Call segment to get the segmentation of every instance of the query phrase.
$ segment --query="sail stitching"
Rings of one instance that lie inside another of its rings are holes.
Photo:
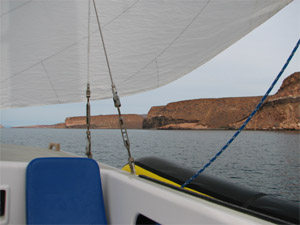
[[[41,63],[46,61],[51,58],[61,53],[82,41],[83,40],[87,38],[88,37],[85,37],[83,38],[79,41],[70,45],[56,53],[51,55],[52,56],[47,56],[47,57],[35,63],[28,67],[27,68],[15,73],[15,74],[9,77],[5,80],[2,82],[5,82],[12,78],[13,78],[34,67]]]
[[[211,1],[212,0],[208,0],[205,4],[200,10],[197,14],[191,21],[179,34],[175,39],[171,41],[167,47],[161,52],[152,60],[147,64],[135,73],[127,78],[122,82],[126,82],[139,73],[144,69],[146,68],[152,63],[159,57],[163,54],[179,39],[185,32],[194,22],[202,13],[209,4]]]
[[[41,64],[49,81],[49,82],[51,85],[52,89],[54,92],[56,96],[58,102],[61,103],[61,101],[60,101],[56,90],[51,79],[50,78],[49,74],[42,60],[41,63]]]
[[[48,56],[41,60],[22,70],[18,72],[17,72],[8,78],[3,81],[4,82],[6,82],[12,78],[13,78],[26,71],[41,63],[43,61],[45,61],[56,56],[65,51],[71,48],[81,42],[88,38],[88,36],[90,36],[96,34],[98,31],[98,29],[92,32],[91,31],[91,35],[86,36],[78,40],[78,41],[71,44],[62,49],[55,53],[49,56]],[[138,0],[130,6],[120,14],[118,15],[106,24],[102,26],[105,27],[107,26],[118,18],[125,13],[140,1],[141,0]],[[23,5],[29,3],[34,0],[30,0],[29,2],[23,4]]]
[[[159,87],[160,79],[159,67],[158,66],[157,58],[155,58],[156,67],[157,71],[157,87]]]
[[[3,15],[4,16],[22,7],[28,4],[34,0],[30,0],[28,1],[23,3],[23,4],[16,7],[0,15],[0,19]]]
[[[125,10],[117,16],[107,23],[108,24],[103,25],[103,28],[105,28],[105,27],[110,25],[110,24],[116,20],[124,14],[129,10],[135,6],[140,0],[138,0],[131,5]]]

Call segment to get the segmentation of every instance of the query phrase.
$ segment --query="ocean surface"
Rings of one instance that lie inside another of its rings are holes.
[[[230,180],[241,185],[255,190],[274,195],[276,197],[290,200],[300,202],[300,136],[299,132],[285,131],[280,132],[274,131],[244,131],[239,136],[229,147],[205,172],[212,175]],[[228,131],[208,130],[202,131],[162,130],[128,130],[131,147],[132,157],[137,158],[145,156],[158,156],[184,165],[197,170],[207,163],[221,148],[229,139],[233,135],[234,131]],[[85,130],[81,129],[26,129],[6,128],[0,130],[0,139],[1,143],[13,144],[46,148],[50,142],[60,143],[62,150],[84,156],[86,141]],[[127,153],[122,141],[120,130],[111,130],[92,130],[92,150],[94,159],[98,160],[109,165],[120,168],[127,163]]]

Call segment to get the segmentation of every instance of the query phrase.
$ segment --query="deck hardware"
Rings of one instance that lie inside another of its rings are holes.
[[[131,174],[135,174],[134,158],[131,156],[129,139],[126,127],[124,121],[122,117],[121,110],[120,111],[121,104],[120,99],[118,95],[116,86],[113,80],[113,78],[111,68],[109,62],[108,55],[106,49],[103,35],[100,22],[95,0],[93,0],[93,3],[95,11],[98,27],[100,34],[102,44],[105,57],[108,71],[111,82],[111,86],[112,90],[114,104],[117,109],[119,118],[119,123],[122,137],[124,145],[127,150],[128,154],[128,162],[131,170]]]
[[[88,3],[88,34],[87,53],[87,80],[86,99],[87,99],[86,106],[86,137],[87,141],[86,148],[86,153],[85,153],[88,158],[93,158],[91,147],[91,133],[90,129],[91,117],[91,110],[90,99],[91,95],[90,84],[90,3],[91,1],[89,0]]]
[[[52,150],[53,148],[54,147],[56,151],[60,151],[60,144],[56,143],[49,143],[49,145],[48,149]]]
[[[87,141],[86,150],[86,154],[88,158],[92,158],[91,145],[91,139],[90,124],[91,120],[90,109],[90,99],[91,93],[90,89],[90,85],[88,82],[87,86],[86,95],[87,100],[86,107],[86,125],[87,131],[86,129]]]

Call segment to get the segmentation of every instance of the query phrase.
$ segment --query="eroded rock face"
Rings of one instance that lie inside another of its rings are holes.
[[[300,72],[295,72],[284,80],[280,88],[277,93],[273,96],[272,96],[273,98],[288,97],[295,97],[300,96]]]
[[[261,110],[255,115],[249,123],[246,128],[256,130],[256,129],[263,130],[286,130],[284,129],[293,130],[300,130],[300,109],[299,107],[300,97],[286,97],[288,98],[274,100],[266,102],[263,106]],[[241,126],[244,120],[237,122],[229,125],[230,128],[237,129]]]
[[[171,124],[175,128],[176,125],[186,123],[185,127],[188,129],[187,123],[191,125],[190,129],[198,125],[199,129],[203,127],[210,128],[226,128],[229,123],[232,123],[232,121],[239,121],[245,118],[249,113],[256,105],[260,98],[261,97],[247,97],[243,98],[226,98],[206,99],[202,99],[190,100],[178,102],[170,103],[166,106],[152,109],[149,111],[148,115],[143,124],[145,128],[163,128],[166,126]]]
[[[286,130],[284,129],[293,130],[300,130],[300,72],[296,72],[291,75],[284,80],[278,92],[274,95],[269,97],[262,107],[248,124],[246,129],[279,130]],[[236,129],[245,121],[243,120],[241,121],[237,121],[229,125],[229,127]]]
[[[172,129],[237,129],[251,113],[262,97],[239,97],[237,98],[198,99],[170,103],[165,106],[158,106],[152,107],[143,123],[143,128]],[[253,118],[246,129],[300,129],[299,113],[300,81],[300,71],[291,75],[285,79],[278,92],[274,95],[269,97],[260,110]]]
[[[17,128],[80,128],[85,129],[86,127],[86,117],[84,116],[80,116],[78,117],[69,117],[65,119],[65,123],[60,123],[52,125],[36,125],[30,126],[14,127]],[[120,128],[118,115],[100,115],[98,116],[91,116],[91,128],[108,129],[118,129]],[[142,129],[142,125],[144,117],[140,115],[134,114],[124,114],[126,115],[122,115],[124,121],[127,129]]]
[[[119,124],[119,120],[118,115],[99,115],[97,116],[91,116],[91,128],[110,129],[116,129],[120,127]],[[127,128],[130,129],[141,129],[142,127],[143,119],[145,119],[141,116],[136,114],[124,114],[122,116]],[[65,127],[68,128],[86,128],[86,117],[84,116],[80,116],[78,117],[70,117],[66,118],[65,123]]]

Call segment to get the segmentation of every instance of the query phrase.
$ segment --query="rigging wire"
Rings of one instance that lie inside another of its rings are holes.
[[[300,43],[300,38],[292,51],[289,57],[279,73],[267,91],[258,104],[254,110],[242,125],[238,130],[232,137],[221,149],[209,162],[205,165],[194,175],[184,183],[181,187],[182,188],[186,187],[189,184],[195,179],[207,168],[220,156],[235,139],[241,132],[249,122],[256,113],[270,93],[281,76],[290,62],[298,48]]]
[[[114,84],[113,80],[110,66],[107,53],[105,45],[102,31],[100,22],[98,13],[96,5],[95,0],[93,0],[93,3],[95,11],[98,27],[100,34],[103,48],[108,69],[111,82],[112,86]]]
[[[132,174],[135,174],[134,158],[131,156],[129,139],[126,127],[120,110],[121,104],[120,99],[118,95],[116,85],[114,84],[111,70],[105,45],[102,31],[99,17],[96,5],[95,0],[93,0],[93,3],[97,20],[98,27],[100,34],[101,39],[104,52],[108,70],[111,82],[111,86],[112,90],[114,104],[117,109],[119,117],[119,123],[122,137],[124,145],[127,150],[128,154],[128,161],[131,171]]]
[[[91,18],[90,13],[91,15],[90,8],[90,4],[91,0],[88,0],[88,36],[87,51],[87,82],[89,85],[90,81],[90,16]]]
[[[87,137],[86,154],[88,158],[92,158],[91,145],[91,139],[90,124],[91,120],[90,111],[90,99],[91,95],[90,86],[90,0],[88,2],[88,35],[87,54],[87,83],[86,96],[87,100],[86,107],[86,124],[87,128],[86,135]]]

